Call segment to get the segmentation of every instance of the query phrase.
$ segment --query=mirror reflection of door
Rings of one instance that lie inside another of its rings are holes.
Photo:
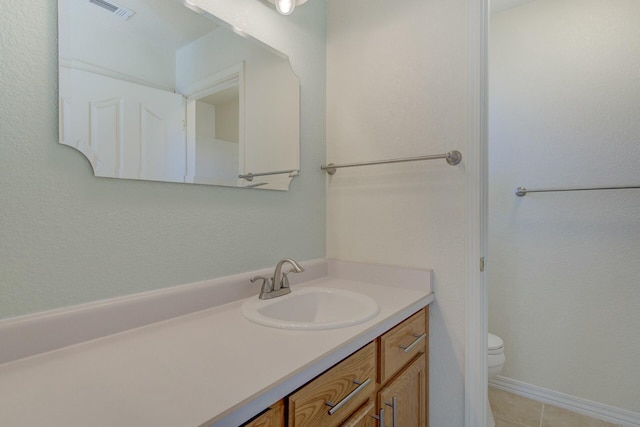
[[[238,88],[234,87],[208,96],[196,101],[196,176],[199,177],[232,182],[236,180],[239,174],[239,109]]]
[[[182,180],[184,173],[184,99],[181,95],[83,69],[60,66],[61,127],[61,143],[75,147],[89,159],[96,175],[132,179],[163,180]]]
[[[244,130],[243,63],[217,74],[208,86],[187,98],[187,167],[186,182],[201,183],[214,183],[232,186],[242,185],[242,180],[238,178],[244,162]]]

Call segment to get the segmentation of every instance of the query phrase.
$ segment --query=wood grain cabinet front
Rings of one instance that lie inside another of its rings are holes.
[[[427,427],[428,421],[428,307],[425,307],[378,338],[378,388],[376,406],[370,417],[376,420],[376,427]]]
[[[268,408],[268,409],[258,416],[252,420],[242,425],[242,427],[284,427],[285,423],[285,409],[284,400],[281,400]]]
[[[420,311],[387,332],[380,337],[379,383],[383,384],[391,378],[419,354],[425,353],[428,340],[427,331],[427,314],[425,309]]]
[[[340,427],[378,427],[378,422],[376,418],[376,399],[370,399],[348,418]]]
[[[329,427],[338,426],[374,394],[376,381],[376,343],[372,342],[322,374],[288,397],[289,406],[288,415],[288,427]]]
[[[384,423],[380,425],[390,427],[410,426],[417,427],[425,427],[427,424],[427,394],[426,371],[426,359],[424,353],[417,358],[396,377],[378,392],[378,408],[384,409]]]

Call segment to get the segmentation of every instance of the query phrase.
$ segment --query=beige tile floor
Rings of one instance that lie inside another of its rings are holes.
[[[569,411],[565,409],[542,403],[500,390],[490,387],[489,390],[489,399],[490,403],[496,423],[496,427],[619,427],[618,425],[589,417]]]

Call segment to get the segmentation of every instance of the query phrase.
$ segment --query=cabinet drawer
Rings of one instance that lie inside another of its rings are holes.
[[[285,409],[283,399],[273,405],[267,410],[262,414],[251,421],[243,425],[243,427],[284,427],[284,421],[285,417],[284,415]]]
[[[302,388],[289,396],[289,427],[319,426],[328,427],[337,426],[359,407],[371,397],[375,389],[376,361],[376,343],[372,342],[363,348],[313,380]]]
[[[383,384],[394,375],[417,355],[421,353],[425,353],[428,339],[425,308],[415,314],[380,337],[380,353],[379,382]]]

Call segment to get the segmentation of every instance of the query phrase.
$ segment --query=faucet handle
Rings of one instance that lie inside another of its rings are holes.
[[[281,288],[289,288],[289,280],[287,276],[287,274],[293,271],[294,270],[290,270],[290,271],[283,273],[283,275],[281,283]]]
[[[283,273],[283,275],[281,283],[281,287],[284,288],[289,288],[290,286],[289,280],[287,275],[290,273],[296,273],[303,272],[304,270],[305,269],[299,266],[299,269],[293,268]]]
[[[262,280],[261,291],[262,294],[267,293],[272,291],[272,288],[271,279],[263,276],[257,276],[252,278],[249,280],[253,283],[257,281],[258,280]]]

